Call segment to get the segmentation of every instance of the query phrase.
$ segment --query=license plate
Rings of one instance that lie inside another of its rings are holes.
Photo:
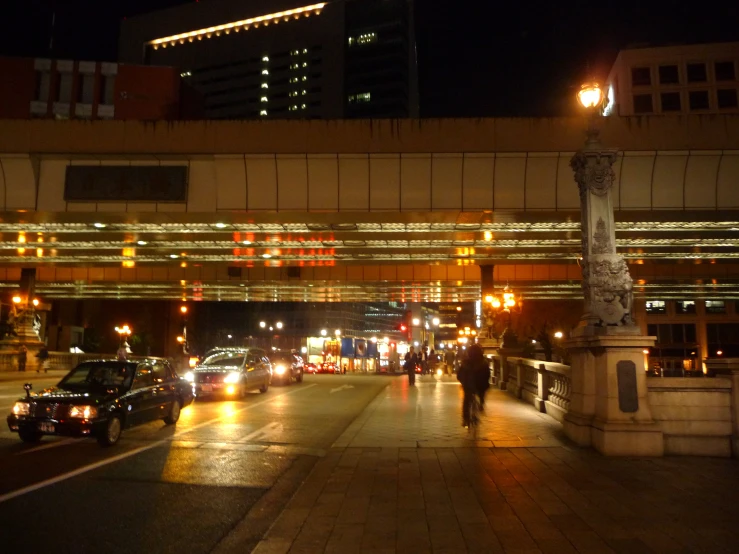
[[[202,384],[201,387],[201,391],[204,392],[212,392],[213,389],[212,384]]]
[[[40,422],[38,425],[39,431],[43,432],[44,433],[55,433],[55,424],[47,422]]]

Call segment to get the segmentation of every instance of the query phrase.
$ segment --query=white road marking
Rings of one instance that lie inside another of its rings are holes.
[[[172,437],[165,438],[152,443],[95,463],[75,469],[71,471],[49,479],[16,490],[2,495],[0,495],[0,504],[12,499],[80,475],[96,469],[127,458],[165,444],[177,437],[214,423],[226,418],[264,404],[274,401],[274,397],[262,400],[231,413],[226,416],[222,416],[201,423],[180,432],[175,433]],[[309,384],[277,396],[279,397],[297,393],[318,385],[314,384]]]
[[[16,453],[16,455],[22,455],[38,451],[57,447],[76,442],[83,440],[83,438],[72,437],[61,440],[56,441],[47,443]]]
[[[341,387],[335,388],[330,390],[330,394],[341,391],[342,390],[351,389],[355,387],[352,385],[342,385]]]
[[[272,422],[260,428],[236,441],[240,443],[252,441],[256,441],[260,439],[264,440],[265,439],[274,432],[282,429],[282,424],[278,422]]]

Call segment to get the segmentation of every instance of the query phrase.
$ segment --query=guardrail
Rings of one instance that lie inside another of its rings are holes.
[[[499,353],[493,355],[493,383],[503,390],[507,390],[516,397],[531,403],[540,411],[549,415],[561,422],[569,409],[570,403],[571,387],[570,367],[564,364],[517,357],[510,357]]]

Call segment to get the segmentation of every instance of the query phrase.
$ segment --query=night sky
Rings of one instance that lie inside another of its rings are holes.
[[[739,41],[739,9],[733,1],[690,2],[677,0],[614,1],[610,0],[529,1],[469,0],[415,0],[421,93],[422,117],[452,117],[553,115],[572,113],[575,88],[589,76],[604,79],[619,49],[631,45],[660,45],[702,42]],[[49,35],[52,7],[55,3],[57,12],[54,56],[60,58],[114,61],[116,57],[118,24],[123,17],[194,1],[187,0],[20,0],[5,2],[0,23],[0,55],[27,56],[49,56]],[[203,9],[207,9],[208,0],[200,0]]]

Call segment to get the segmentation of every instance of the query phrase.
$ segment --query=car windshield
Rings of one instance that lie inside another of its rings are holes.
[[[269,356],[270,361],[274,362],[293,363],[293,358],[291,354],[287,353],[275,353]]]
[[[79,365],[63,378],[59,385],[61,387],[83,388],[88,386],[97,387],[119,387],[129,383],[133,373],[134,365],[123,362],[98,362],[94,363],[83,363]]]
[[[232,352],[224,352],[212,355],[205,359],[202,366],[225,367],[237,366],[240,367],[244,365],[246,356],[244,353]]]

